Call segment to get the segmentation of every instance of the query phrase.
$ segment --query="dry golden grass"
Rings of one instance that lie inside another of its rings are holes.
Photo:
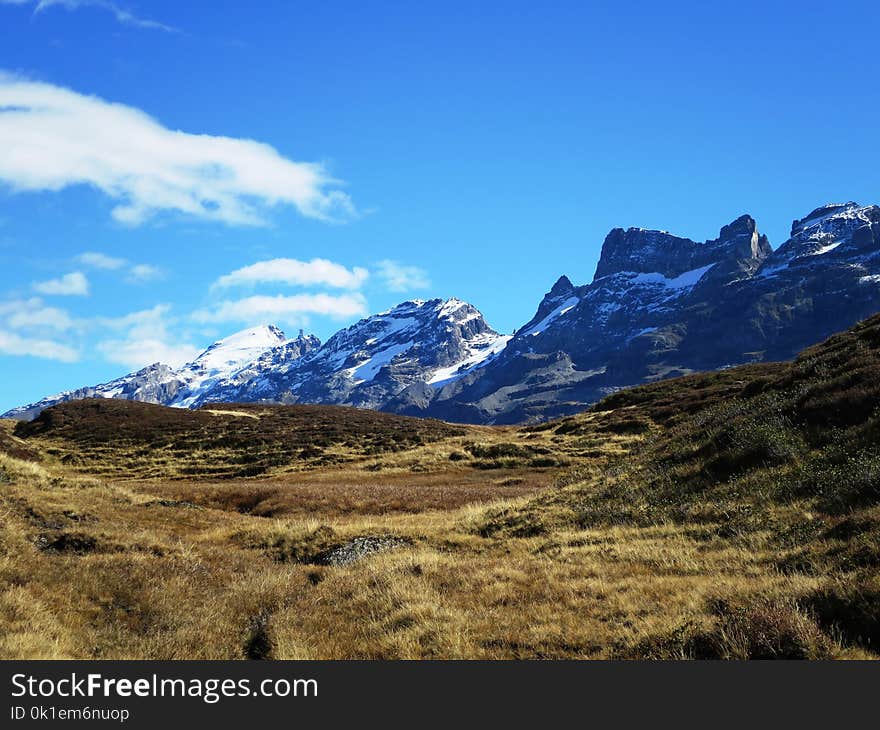
[[[138,491],[167,499],[190,502],[207,507],[265,517],[291,516],[333,518],[348,515],[415,513],[430,510],[447,510],[508,496],[514,497],[532,493],[550,485],[555,475],[548,470],[521,471],[510,469],[488,472],[461,470],[448,473],[371,472],[346,468],[248,480],[144,481],[131,486]]]
[[[866,657],[871,653],[820,633],[795,601],[827,586],[831,577],[780,573],[772,531],[751,535],[748,544],[709,538],[694,526],[666,525],[574,529],[566,522],[564,493],[583,488],[605,463],[597,455],[580,461],[582,480],[545,491],[560,470],[533,470],[512,478],[512,470],[482,469],[443,459],[431,460],[420,446],[415,454],[400,453],[380,471],[371,471],[372,462],[304,472],[228,482],[108,480],[80,474],[48,455],[41,464],[0,455],[2,526],[0,530],[0,656],[38,658],[472,658],[690,656],[704,652],[698,639],[717,642],[716,656],[749,655],[749,636],[737,638],[737,626],[720,626],[717,603],[759,596],[775,622],[782,622],[815,656]],[[343,566],[319,564],[319,549],[364,535],[395,535],[408,544]],[[503,515],[526,514],[543,495],[551,495],[537,534],[518,535],[515,520],[493,533],[485,527]],[[272,517],[242,513],[236,492],[257,496]],[[512,443],[529,435],[507,430],[485,435],[480,443]],[[406,465],[413,459],[446,470],[412,473]],[[459,439],[429,447],[440,454],[462,447]],[[628,437],[610,439],[607,453],[617,456]],[[556,445],[572,459],[574,445]]]
[[[261,479],[181,480],[172,459],[164,479],[138,479],[119,467],[118,459],[132,459],[129,451],[103,450],[109,461],[66,458],[74,449],[52,439],[10,439],[10,444],[40,451],[39,463],[0,454],[0,582],[3,588],[0,604],[0,657],[83,657],[240,658],[257,653],[266,633],[271,657],[285,657],[275,618],[314,596],[318,577],[347,569],[280,561],[272,541],[305,542],[318,527],[332,525],[337,543],[356,536],[392,533],[409,539],[412,545],[393,552],[404,554],[427,549],[439,555],[461,540],[479,542],[470,535],[457,535],[456,524],[478,503],[530,494],[549,486],[560,468],[533,467],[515,468],[468,456],[463,463],[448,458],[453,453],[466,453],[467,445],[507,444],[522,438],[515,430],[473,428],[467,435],[374,457],[348,454],[339,447],[340,463],[335,467],[284,465]],[[153,454],[143,454],[135,473],[160,469]],[[356,565],[368,565],[387,556],[374,555]],[[435,547],[422,547],[428,539]]]
[[[550,424],[521,428],[460,427],[342,409],[238,407],[188,414],[135,405],[87,403],[55,412],[31,427],[0,427],[0,657],[212,659],[241,658],[879,658],[880,607],[880,317],[786,365],[764,365],[664,382],[612,396],[594,411]]]

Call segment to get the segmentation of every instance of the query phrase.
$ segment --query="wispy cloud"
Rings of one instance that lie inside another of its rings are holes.
[[[160,304],[149,309],[136,311],[120,317],[99,319],[100,326],[119,334],[97,342],[96,348],[106,361],[137,369],[157,362],[161,362],[172,366],[178,366],[195,358],[201,352],[196,346],[180,338],[174,337],[170,331],[173,319],[170,315],[170,305]]]
[[[121,223],[137,226],[158,213],[169,212],[227,224],[264,225],[272,208],[291,206],[307,217],[329,221],[344,221],[356,215],[350,199],[321,163],[292,162],[269,145],[250,140],[188,133],[167,128],[138,109],[109,102],[46,83],[32,82],[0,73],[0,137],[5,151],[0,157],[0,179],[17,191],[56,191],[73,185],[90,184],[117,202],[112,216]]]
[[[120,24],[141,29],[156,30],[173,33],[179,32],[178,28],[153,20],[140,17],[121,5],[110,0],[0,0],[0,4],[17,5],[33,5],[35,15],[56,7],[61,7],[71,11],[86,7],[98,8],[111,13]]]
[[[116,271],[125,270],[125,280],[132,283],[141,283],[157,279],[162,276],[162,270],[150,264],[134,264],[125,258],[109,256],[100,252],[85,252],[75,257],[77,262],[90,268],[108,271]]]
[[[58,278],[39,282],[34,282],[31,287],[38,292],[47,295],[72,296],[84,296],[89,294],[89,283],[87,278],[82,272],[76,271],[64,275]]]
[[[96,316],[74,320],[65,310],[46,305],[39,297],[0,302],[0,319],[3,323],[0,333],[0,355],[29,356],[65,362],[79,361],[81,352],[94,352],[106,361],[135,369],[157,362],[176,366],[193,359],[201,351],[181,334],[180,319],[171,315],[171,305],[164,304],[114,317]]]
[[[199,310],[192,314],[192,320],[201,323],[232,322],[242,322],[253,324],[260,322],[280,322],[301,324],[307,320],[308,315],[318,315],[341,319],[365,315],[367,311],[366,301],[360,293],[337,295],[321,294],[307,294],[268,296],[258,295],[236,300],[229,300],[221,302],[212,308]]]
[[[21,336],[17,333],[6,330],[0,329],[0,353],[7,355],[29,356],[65,362],[76,362],[79,358],[79,354],[75,349],[54,340]]]
[[[110,256],[99,252],[84,252],[76,257],[77,261],[82,264],[94,268],[108,270],[116,270],[128,265],[127,259]]]
[[[0,315],[8,328],[19,330],[33,328],[48,329],[58,331],[66,331],[74,328],[74,321],[67,312],[61,309],[45,305],[40,298],[35,297],[29,299],[8,301],[0,303]]]
[[[160,277],[163,274],[159,268],[148,264],[137,264],[130,267],[128,274],[128,280],[136,282],[144,282],[154,280]]]
[[[260,262],[241,268],[221,277],[214,283],[214,287],[228,287],[245,284],[274,283],[303,286],[323,285],[344,289],[359,289],[370,275],[366,269],[358,267],[349,269],[342,265],[325,259],[317,258],[307,262],[289,258],[278,258]]]
[[[26,299],[17,299],[0,302],[0,355],[27,356],[63,362],[76,362],[79,358],[79,352],[69,341],[78,324],[65,310],[46,305],[38,296]]]
[[[431,284],[427,272],[418,266],[404,265],[394,260],[384,260],[378,263],[378,275],[390,291],[397,292],[404,292],[413,290],[429,288]]]

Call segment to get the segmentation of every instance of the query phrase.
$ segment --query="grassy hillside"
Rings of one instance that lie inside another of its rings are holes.
[[[437,421],[393,416],[372,411],[333,406],[309,406],[279,407],[238,404],[212,407],[194,411],[120,400],[92,399],[68,402],[42,412],[33,422],[20,422],[14,434],[25,439],[44,436],[52,442],[62,462],[115,475],[178,477],[193,476],[238,477],[255,476],[281,466],[322,466],[367,455],[392,453],[464,433],[462,428]]]
[[[586,413],[536,427],[464,427],[341,408],[241,406],[190,412],[116,401],[84,401],[51,408],[32,424],[4,423],[0,436],[0,657],[306,658],[369,657],[566,658],[877,658],[880,648],[880,316],[803,353],[794,363],[764,364],[670,380],[617,393]]]

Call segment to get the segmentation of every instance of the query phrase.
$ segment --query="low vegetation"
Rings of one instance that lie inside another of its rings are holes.
[[[57,406],[30,424],[3,423],[0,438],[0,657],[155,658],[878,658],[880,645],[880,325],[878,316],[805,352],[793,363],[756,365],[668,380],[614,394],[583,415],[523,428],[465,427],[342,408],[245,406],[190,412],[116,401],[86,401]]]

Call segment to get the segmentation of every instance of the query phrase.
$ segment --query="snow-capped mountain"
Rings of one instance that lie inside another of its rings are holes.
[[[220,368],[197,388],[193,388],[187,397],[168,404],[189,407],[197,407],[207,403],[227,402],[246,400],[251,401],[281,399],[271,387],[271,377],[288,369],[309,353],[321,347],[320,340],[313,334],[306,334],[301,330],[296,338],[288,340],[276,326],[270,325],[256,329],[261,331],[265,346],[254,345],[254,349],[247,353],[243,349],[236,351],[242,358],[228,367]],[[233,342],[248,342],[249,336],[255,330],[246,330],[217,343],[207,350],[205,355],[219,344]]]
[[[476,423],[510,423],[534,421],[575,412],[617,389],[651,380],[749,362],[791,358],[802,349],[880,310],[880,207],[850,203],[825,205],[792,224],[791,237],[775,251],[748,214],[723,227],[717,238],[701,243],[665,232],[639,228],[615,229],[606,236],[592,283],[577,287],[563,275],[541,301],[534,316],[511,336],[497,334],[473,306],[457,299],[406,302],[341,330],[322,345],[314,336],[302,334],[290,341],[274,326],[254,327],[221,340],[178,370],[158,363],[106,384],[68,392],[8,412],[7,417],[27,418],[58,401],[89,397],[127,398],[190,408],[217,402],[260,402],[341,404]]]
[[[330,403],[380,409],[407,387],[417,384],[433,387],[456,378],[485,363],[502,349],[509,338],[495,332],[472,305],[456,299],[417,300],[405,302],[385,312],[366,318],[334,335],[322,346],[306,355],[293,366],[278,368],[246,383],[234,393],[223,393],[223,400],[259,400],[273,392],[272,399],[287,402]]]
[[[186,407],[200,404],[205,394],[236,378],[247,377],[246,373],[270,353],[292,360],[321,344],[313,335],[306,336],[302,334],[294,340],[286,340],[284,333],[272,324],[247,329],[215,342],[191,362],[175,369],[161,363],[157,363],[107,383],[49,396],[36,403],[11,410],[3,417],[18,418],[32,418],[43,409],[60,402],[92,397],[115,398]]]
[[[456,299],[413,300],[363,320],[335,334],[322,346],[317,337],[302,333],[290,340],[273,324],[247,329],[215,342],[191,362],[177,369],[158,363],[108,383],[61,393],[8,412],[5,417],[29,418],[57,402],[90,397],[123,398],[181,407],[197,407],[210,403],[237,402],[328,403],[380,408],[406,387],[417,383],[432,388],[449,382],[491,360],[511,338],[498,334],[486,323],[481,313],[468,303]]]
[[[880,229],[880,208],[876,206],[861,206],[853,202],[842,204],[831,204],[818,208],[802,219],[792,222],[791,238],[769,257],[761,273],[762,276],[771,276],[790,266],[811,265],[821,260],[813,257],[821,256],[823,261],[873,258],[878,252],[876,246]]]
[[[185,391],[173,400],[171,404],[187,407],[193,405],[200,400],[202,394],[210,391],[220,383],[235,376],[268,351],[286,344],[285,334],[273,325],[265,325],[241,331],[216,342],[209,347],[192,362],[185,365],[177,372],[177,376],[185,383]]]

